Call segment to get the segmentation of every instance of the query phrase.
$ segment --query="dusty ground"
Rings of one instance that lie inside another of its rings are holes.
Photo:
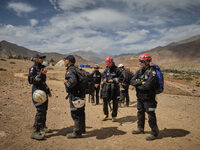
[[[29,61],[13,60],[8,60],[6,61],[0,61],[0,68],[6,69],[6,71],[0,71],[0,149],[3,150],[11,149],[17,150],[28,149],[47,149],[54,149],[91,150],[133,150],[139,150],[143,149],[148,150],[161,150],[159,149],[168,150],[200,150],[200,108],[200,98],[197,96],[186,96],[167,94],[161,94],[157,96],[158,106],[156,111],[158,123],[160,130],[159,139],[149,142],[145,140],[145,138],[150,130],[146,119],[146,134],[140,135],[132,135],[131,132],[137,126],[136,107],[136,102],[135,91],[130,88],[131,105],[128,107],[119,108],[119,112],[117,122],[111,122],[111,120],[103,122],[101,120],[103,116],[102,105],[94,106],[87,102],[86,109],[86,115],[87,133],[80,139],[67,139],[65,135],[73,130],[73,122],[70,115],[69,104],[64,98],[66,95],[62,80],[64,79],[65,67],[51,67],[47,75],[48,79],[47,83],[53,91],[53,97],[49,99],[49,106],[47,120],[47,125],[53,132],[46,135],[46,140],[42,141],[38,141],[30,139],[35,113],[36,111],[31,99],[31,85],[28,84],[27,79],[28,68],[33,64]],[[171,83],[166,85],[167,92],[179,90],[175,87],[181,85],[171,82],[173,81],[167,81]]]

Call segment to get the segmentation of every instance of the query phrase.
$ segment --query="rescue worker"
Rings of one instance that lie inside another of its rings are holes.
[[[37,111],[35,117],[35,122],[33,126],[33,131],[31,137],[33,139],[39,140],[43,140],[44,138],[44,133],[50,132],[46,125],[46,120],[48,105],[48,96],[50,97],[52,96],[49,88],[46,83],[46,76],[47,70],[44,68],[47,66],[42,65],[43,61],[47,57],[39,53],[35,53],[33,57],[34,64],[29,70],[28,80],[30,84],[33,84],[32,89],[32,96],[34,92],[36,89],[42,90],[48,95],[47,98],[46,102],[42,103],[42,104],[33,100],[33,97],[32,99]]]
[[[96,64],[94,66],[94,70],[91,74],[92,79],[93,77],[95,91],[94,91],[96,95],[96,105],[100,104],[99,103],[99,93],[100,89],[101,77],[101,73],[99,71],[99,66],[100,65]],[[92,103],[94,103],[94,93],[92,96]]]
[[[82,133],[83,135],[86,131],[85,130],[85,106],[84,106],[81,108],[76,108],[73,103],[73,101],[77,98],[85,98],[85,96],[82,92],[79,87],[78,77],[75,66],[74,65],[76,61],[74,56],[72,55],[70,55],[64,58],[65,66],[67,67],[65,77],[64,83],[66,88],[66,92],[68,93],[69,102],[70,104],[71,116],[74,122],[74,127],[73,132],[66,135],[68,139],[69,138],[78,138],[82,137]]]
[[[156,117],[155,110],[157,106],[157,103],[155,99],[156,95],[155,93],[156,77],[156,72],[153,67],[150,66],[150,62],[152,61],[152,57],[147,53],[143,53],[145,54],[140,55],[139,59],[141,67],[142,68],[138,70],[134,76],[131,81],[131,84],[136,87],[137,105],[137,111],[138,109],[137,116],[138,120],[137,125],[138,123],[138,129],[131,132],[134,134],[142,134],[144,133],[145,121],[145,111],[148,115],[148,122],[151,129],[151,135],[146,137],[146,140],[152,140],[156,139],[159,133],[159,129],[158,129]]]
[[[117,97],[120,95],[119,84],[118,79],[120,75],[120,71],[119,70],[113,61],[113,59],[111,56],[107,56],[105,60],[106,68],[103,73],[103,78],[102,76],[103,83],[102,85],[101,96],[103,99],[103,108],[104,114],[103,121],[107,120],[108,116],[108,105],[109,105],[111,109],[110,101],[112,100],[113,104],[112,113],[112,120],[113,122],[116,121],[117,114],[118,110],[118,101]]]
[[[119,105],[124,104],[126,98],[126,106],[129,107],[129,91],[130,79],[129,75],[130,76],[129,72],[126,70],[123,64],[119,64],[118,67],[119,68],[121,73],[119,78],[120,88],[120,98],[119,103],[121,104]],[[132,75],[131,76],[132,78]]]

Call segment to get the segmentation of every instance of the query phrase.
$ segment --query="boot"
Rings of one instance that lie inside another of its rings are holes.
[[[144,134],[144,129],[140,129],[138,128],[137,130],[133,130],[132,133],[133,134]]]
[[[69,139],[72,138],[81,138],[82,136],[83,135],[79,135],[73,132],[71,133],[70,133],[66,135],[68,139],[69,137]]]
[[[41,140],[45,139],[44,138],[44,135],[40,133],[40,132],[35,129],[34,128],[31,136],[32,139]]]
[[[116,117],[112,117],[112,122],[116,122]]]
[[[153,135],[149,135],[151,136],[147,136],[146,139],[147,141],[151,141],[157,139],[157,136]]]
[[[49,133],[50,131],[47,127],[46,125],[45,127],[44,127],[39,131],[42,133]]]
[[[103,119],[102,120],[102,121],[106,121],[108,117],[107,115],[104,115]]]

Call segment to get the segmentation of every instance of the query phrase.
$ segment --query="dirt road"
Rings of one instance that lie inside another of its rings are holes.
[[[87,132],[81,139],[67,139],[65,135],[73,130],[73,122],[70,115],[69,102],[64,99],[66,94],[61,77],[64,76],[64,68],[54,68],[54,70],[50,70],[48,76],[55,80],[48,80],[47,83],[53,90],[53,97],[49,99],[49,106],[47,118],[47,125],[52,131],[52,133],[47,133],[45,141],[38,141],[30,139],[35,113],[36,111],[31,99],[31,86],[28,84],[27,79],[20,73],[27,73],[27,68],[32,65],[29,61],[24,68],[20,67],[20,61],[15,63],[17,64],[5,66],[1,61],[1,65],[8,70],[6,71],[1,71],[0,76],[0,149],[5,150],[9,149],[14,150],[30,149],[45,150],[56,150],[54,149],[62,150],[66,149],[77,150],[139,150],[143,149],[146,150],[180,150],[200,150],[200,108],[200,101],[199,97],[186,96],[163,94],[157,95],[158,107],[156,111],[158,124],[160,131],[159,139],[150,142],[145,140],[150,130],[148,126],[148,121],[146,120],[145,134],[139,135],[132,135],[131,131],[137,127],[137,116],[135,91],[130,89],[130,96],[131,103],[130,107],[119,108],[117,122],[112,122],[110,119],[104,122],[100,120],[103,118],[102,104],[102,100],[100,105],[94,106],[87,102],[86,107],[86,118]]]

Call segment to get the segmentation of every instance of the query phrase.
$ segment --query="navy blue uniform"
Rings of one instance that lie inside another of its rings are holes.
[[[136,87],[137,104],[138,114],[137,112],[138,122],[138,128],[142,130],[144,130],[145,120],[145,111],[148,115],[149,121],[149,125],[152,131],[151,134],[157,136],[158,134],[158,130],[156,118],[155,110],[157,106],[157,103],[155,99],[156,94],[155,93],[156,77],[156,73],[153,67],[149,67],[146,71],[144,68],[139,70],[134,76],[131,81],[131,84]],[[145,82],[143,85],[142,82]]]
[[[77,97],[83,98],[85,97],[84,93],[81,92],[83,91],[80,91],[78,79],[78,76],[76,72],[75,67],[74,65],[71,65],[66,69],[65,80],[67,80],[66,85],[65,83],[66,89],[66,93],[67,91],[69,99],[71,114],[71,116],[74,121],[74,128],[73,132],[77,135],[80,135],[85,132],[85,107],[79,108],[74,107],[73,103],[72,102],[76,96]]]
[[[30,84],[33,84],[32,89],[32,96],[34,92],[34,91],[38,89],[45,91],[47,95],[50,94],[50,90],[46,83],[46,75],[41,73],[40,70],[45,67],[39,63],[35,63],[29,70],[28,80]],[[35,118],[34,128],[38,131],[46,126],[46,120],[48,105],[48,95],[47,97],[47,101],[44,103],[43,104],[36,102],[32,99],[35,106],[37,110]]]
[[[91,74],[92,79],[93,77],[94,84],[98,84],[100,85],[96,88],[95,86],[96,98],[96,103],[98,106],[99,102],[99,93],[100,89],[101,77],[101,73],[98,71],[93,71]],[[92,101],[94,104],[94,93],[92,96]]]
[[[102,86],[102,91],[104,91],[103,94],[107,94],[103,97],[103,107],[104,115],[108,116],[108,104],[112,99],[113,103],[112,117],[116,117],[117,116],[118,108],[118,100],[117,98],[120,94],[119,84],[118,79],[120,75],[120,71],[119,68],[116,67],[114,62],[112,67],[108,67],[104,70],[103,75],[103,80],[106,79],[106,81]],[[110,83],[109,80],[113,80],[113,83]],[[105,88],[105,92],[104,90]]]
[[[124,103],[125,97],[126,99],[126,106],[129,106],[129,93],[128,89],[129,91],[130,79],[131,79],[130,77],[131,75],[132,77],[131,72],[129,72],[124,69],[121,73],[120,77],[119,78],[119,82],[121,83],[120,90],[120,102]]]

